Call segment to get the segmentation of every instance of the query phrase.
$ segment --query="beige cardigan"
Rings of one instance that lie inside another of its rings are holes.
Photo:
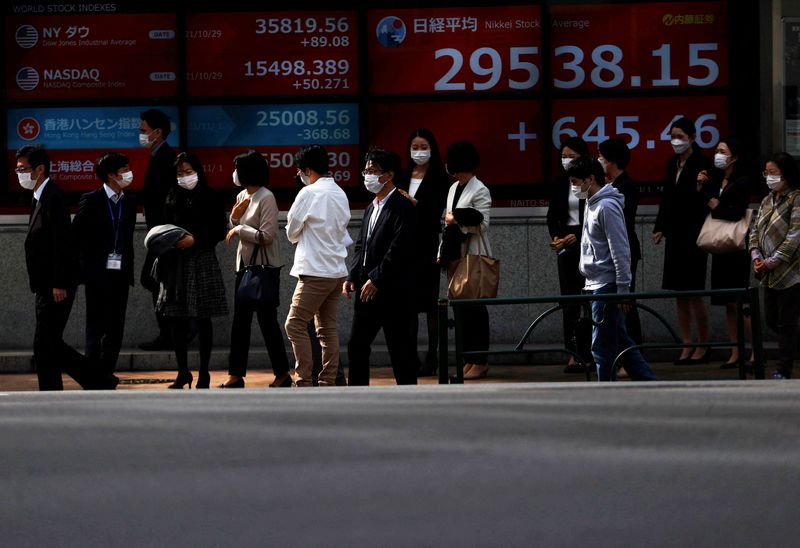
[[[238,219],[230,218],[230,225],[236,228],[239,240],[236,257],[236,265],[234,269],[238,272],[244,266],[249,263],[254,252],[260,244],[266,252],[266,256],[262,251],[256,254],[255,264],[264,264],[268,263],[273,266],[283,266],[279,244],[276,239],[278,226],[278,207],[273,193],[264,187],[262,187],[250,196],[251,201],[245,213]],[[236,202],[239,203],[248,197],[247,190],[242,190],[237,196]]]
[[[454,209],[461,208],[473,208],[481,212],[484,218],[480,225],[471,227],[461,226],[461,231],[469,236],[462,244],[461,255],[472,254],[478,254],[479,248],[482,255],[492,256],[492,252],[488,234],[491,209],[491,198],[489,190],[477,177],[473,176],[466,184],[457,204],[451,208],[458,182],[453,183],[449,190],[446,205],[446,212],[450,212]],[[480,235],[483,235],[483,243],[480,242]]]

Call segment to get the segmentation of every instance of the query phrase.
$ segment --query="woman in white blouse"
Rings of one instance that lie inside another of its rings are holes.
[[[237,291],[244,271],[243,266],[250,264],[282,266],[279,244],[276,239],[278,224],[278,207],[273,193],[266,188],[269,178],[269,167],[262,155],[254,150],[250,150],[237,156],[234,161],[233,183],[244,188],[238,195],[230,217],[231,228],[225,240],[229,245],[237,236],[239,240],[236,257],[236,285]],[[292,383],[284,340],[277,318],[278,301],[254,308],[241,304],[234,298],[234,312],[229,359],[229,378],[219,388],[244,388],[250,342],[252,317],[255,312],[266,345],[275,378],[270,387],[291,387]]]

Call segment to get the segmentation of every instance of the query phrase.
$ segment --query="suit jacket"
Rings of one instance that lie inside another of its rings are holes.
[[[24,245],[26,258],[26,263],[31,291],[35,293],[50,293],[53,288],[68,289],[77,286],[77,262],[72,240],[70,226],[70,214],[65,195],[51,179],[44,188],[42,194],[31,215]]]
[[[488,236],[488,229],[490,220],[491,204],[491,196],[489,190],[477,177],[473,176],[466,184],[457,203],[453,203],[458,182],[454,183],[449,190],[447,200],[447,211],[453,211],[457,209],[470,208],[477,210],[482,214],[483,218],[479,225],[471,226],[459,225],[461,232],[468,236],[462,244],[462,257],[468,254],[478,254],[480,245],[480,254],[492,256],[491,247]],[[483,235],[483,241],[479,236]]]
[[[625,170],[612,183],[614,187],[623,195],[625,200],[624,209],[624,213],[626,228],[631,254],[631,262],[633,263],[642,259],[640,243],[636,232],[635,219],[640,199],[638,187]]]
[[[571,233],[576,235],[580,238],[585,206],[585,200],[579,200],[579,224],[577,230],[569,227],[569,196],[571,192],[571,185],[568,178],[563,175],[559,175],[554,180],[547,213],[547,221],[548,229],[551,239],[557,237],[562,238]]]
[[[662,232],[664,237],[675,237],[684,242],[693,244],[696,240],[708,211],[703,195],[697,191],[697,174],[704,169],[710,171],[713,166],[711,161],[702,154],[697,146],[688,158],[676,182],[676,178],[678,166],[678,155],[673,156],[667,163],[664,188],[653,232]]]
[[[148,229],[158,225],[165,224],[164,213],[165,201],[170,190],[175,184],[177,178],[174,163],[176,156],[174,149],[167,143],[163,142],[154,155],[150,159],[143,184],[142,199],[146,224]]]
[[[371,237],[367,239],[369,220],[375,207],[374,200],[365,210],[360,232],[354,247],[354,252],[348,278],[359,286],[369,278],[379,291],[378,296],[391,297],[406,296],[411,288],[409,281],[413,278],[414,268],[411,260],[415,227],[415,215],[414,206],[398,192],[394,191],[388,198],[373,229]]]
[[[79,207],[72,223],[74,239],[78,251],[81,279],[82,283],[91,284],[103,283],[108,280],[109,271],[106,267],[108,255],[114,252],[115,230],[112,214],[115,218],[119,216],[117,243],[116,252],[122,254],[122,267],[120,272],[129,285],[134,285],[134,252],[133,237],[136,220],[137,203],[135,197],[128,193],[124,193],[120,203],[114,205],[109,199],[103,186],[81,196]]]

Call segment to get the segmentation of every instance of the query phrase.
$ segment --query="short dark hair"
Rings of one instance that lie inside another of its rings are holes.
[[[236,156],[234,160],[234,166],[237,172],[240,183],[245,186],[261,186],[266,187],[269,181],[269,166],[261,153],[251,149]]]
[[[121,169],[129,165],[129,161],[128,157],[122,154],[114,152],[109,152],[100,157],[97,161],[95,171],[98,178],[106,184],[108,181],[108,176],[113,173],[117,173]]]
[[[371,162],[385,172],[391,172],[394,174],[395,180],[402,175],[401,158],[395,152],[377,147],[373,147],[367,152],[364,159],[365,164]]]
[[[19,149],[16,154],[16,159],[26,158],[32,169],[38,168],[38,166],[43,165],[45,176],[49,176],[51,164],[49,156],[43,145],[26,145]]]
[[[171,123],[169,117],[162,111],[155,109],[148,109],[140,114],[140,119],[146,122],[149,127],[153,129],[160,129],[162,132],[162,137],[165,141],[171,132]]]
[[[301,148],[295,155],[295,165],[302,171],[309,169],[321,176],[326,175],[330,170],[328,153],[321,145],[313,144]]]
[[[468,141],[457,141],[448,146],[446,153],[446,166],[449,173],[454,174],[460,172],[472,172],[480,165],[480,156],[478,151],[474,144]]]
[[[566,171],[566,175],[571,178],[573,177],[578,179],[585,180],[592,176],[593,176],[597,184],[601,186],[604,184],[605,178],[604,169],[597,159],[582,157],[570,163],[570,164]]]
[[[178,166],[183,163],[188,163],[197,174],[198,176],[197,188],[201,187],[208,186],[206,175],[201,161],[196,155],[190,152],[180,152],[177,156],[172,166],[177,170]]]
[[[630,160],[630,151],[624,140],[617,138],[612,138],[600,143],[598,147],[600,153],[607,161],[615,163],[620,170],[625,170]]]
[[[576,137],[570,137],[563,141],[559,149],[559,153],[563,153],[564,148],[569,148],[573,150],[578,153],[580,157],[591,157],[591,154],[588,145],[585,140],[580,137],[574,136]]]
[[[793,156],[785,152],[779,152],[772,155],[769,161],[776,164],[780,170],[783,178],[792,188],[800,188],[800,172],[798,169],[797,163]]]
[[[677,128],[683,131],[687,135],[691,137],[696,135],[696,126],[693,120],[687,117],[683,117],[671,123],[670,129]]]

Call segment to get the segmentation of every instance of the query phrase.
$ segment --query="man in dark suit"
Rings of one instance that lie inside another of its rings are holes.
[[[417,366],[413,355],[414,347],[408,327],[412,312],[411,289],[415,287],[412,255],[413,237],[415,233],[415,213],[413,204],[396,189],[392,180],[401,173],[401,162],[398,154],[380,149],[374,149],[367,153],[364,175],[366,188],[376,196],[365,211],[359,236],[356,242],[349,275],[343,286],[343,293],[348,299],[351,292],[355,292],[354,316],[348,349],[350,385],[369,385],[369,360],[372,343],[379,330],[383,328],[396,382],[400,384],[417,384]]]
[[[149,109],[141,114],[139,143],[150,150],[150,159],[143,183],[142,199],[147,230],[164,223],[164,213],[166,197],[176,180],[176,171],[174,165],[176,154],[173,148],[166,142],[171,130],[171,122],[166,114],[156,109]],[[159,331],[158,336],[152,341],[140,344],[142,350],[159,350],[172,349],[170,327],[164,318],[156,312]],[[140,278],[142,286],[151,292],[154,309],[158,298],[159,284],[150,276],[155,255],[147,253]]]
[[[76,288],[77,263],[71,239],[69,210],[63,191],[49,178],[50,168],[50,158],[42,146],[25,146],[16,153],[16,171],[21,187],[33,191],[32,210],[24,246],[30,287],[35,296],[35,309],[36,325],[34,339],[34,359],[40,390],[63,390],[62,369],[84,388],[101,388],[101,384],[86,358],[63,341],[63,333],[71,311]]]
[[[116,153],[108,153],[99,159],[96,166],[97,177],[104,183],[101,187],[81,196],[79,208],[72,225],[79,256],[81,279],[85,286],[86,306],[86,355],[111,384],[115,385],[119,382],[114,373],[122,342],[129,291],[134,281],[133,269],[134,257],[133,236],[136,220],[136,199],[122,190],[134,180],[127,156]]]

